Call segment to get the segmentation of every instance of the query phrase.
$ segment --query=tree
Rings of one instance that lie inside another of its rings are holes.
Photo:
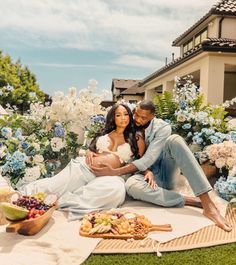
[[[30,70],[27,66],[22,66],[20,60],[13,62],[10,56],[4,54],[0,49],[0,104],[6,107],[8,103],[12,106],[16,106],[22,113],[29,109],[30,104],[35,101],[44,102],[45,98],[45,94],[39,87],[37,83],[36,77]]]

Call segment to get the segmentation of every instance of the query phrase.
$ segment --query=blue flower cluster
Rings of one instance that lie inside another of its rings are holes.
[[[217,132],[213,129],[207,128],[202,128],[200,132],[194,132],[193,137],[192,136],[193,143],[198,144],[203,146],[211,144],[217,144],[221,143],[226,140],[230,140],[236,143],[236,132],[225,133]]]
[[[98,114],[91,117],[91,123],[94,124],[98,123],[103,124],[105,124],[105,118],[102,114]]]
[[[220,177],[218,181],[215,183],[214,187],[218,194],[224,199],[228,201],[229,201],[233,198],[236,197],[236,177],[228,177],[227,179],[224,177]]]
[[[24,139],[23,135],[22,134],[22,130],[23,129],[19,128],[15,131],[15,136],[18,140],[23,141]]]
[[[11,135],[11,129],[7,127],[2,127],[1,132],[2,136],[5,137],[7,137],[10,133]]]
[[[56,123],[55,124],[54,133],[55,137],[58,137],[63,138],[65,135],[65,130],[62,124],[58,122]]]
[[[23,170],[24,170],[26,166],[25,161],[25,155],[19,151],[15,151],[12,155],[8,154],[6,158],[6,162],[2,167],[2,173],[3,175],[7,175],[7,173],[19,173]]]

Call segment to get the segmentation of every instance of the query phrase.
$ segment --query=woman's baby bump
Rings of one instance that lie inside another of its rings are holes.
[[[104,153],[98,154],[96,155],[98,156],[93,157],[93,161],[92,165],[95,167],[104,167],[104,164],[108,164],[109,165],[113,168],[118,168],[122,166],[122,162],[121,164],[119,157],[117,155],[110,153],[102,152]]]

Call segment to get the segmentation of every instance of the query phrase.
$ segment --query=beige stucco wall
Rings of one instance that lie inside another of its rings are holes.
[[[234,18],[225,18],[222,23],[222,36],[220,37],[225,38],[236,39],[236,19]]]
[[[218,17],[213,19],[212,19],[210,23],[209,21],[208,28],[208,37],[211,38],[218,38],[218,34],[219,22],[220,19]]]
[[[154,88],[160,85],[163,85],[163,90],[170,90],[169,86],[176,76],[184,76],[200,70],[200,87],[202,88],[202,92],[205,96],[205,103],[219,104],[224,101],[224,79],[225,65],[228,64],[232,65],[236,65],[236,53],[216,53],[204,52],[190,60],[182,64],[158,77],[145,85],[145,99],[152,99],[154,94]]]
[[[138,101],[136,102],[143,100],[143,97],[139,95],[123,95],[123,99],[128,102],[131,100],[131,101],[136,100]]]

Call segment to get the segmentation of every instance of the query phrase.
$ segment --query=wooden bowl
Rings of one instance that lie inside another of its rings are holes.
[[[11,232],[9,233],[17,232],[20,234],[28,236],[34,235],[36,234],[47,224],[53,213],[56,208],[56,206],[52,206],[51,208],[42,215],[36,218],[29,220],[28,219],[21,221],[11,222],[6,228],[6,232]]]

